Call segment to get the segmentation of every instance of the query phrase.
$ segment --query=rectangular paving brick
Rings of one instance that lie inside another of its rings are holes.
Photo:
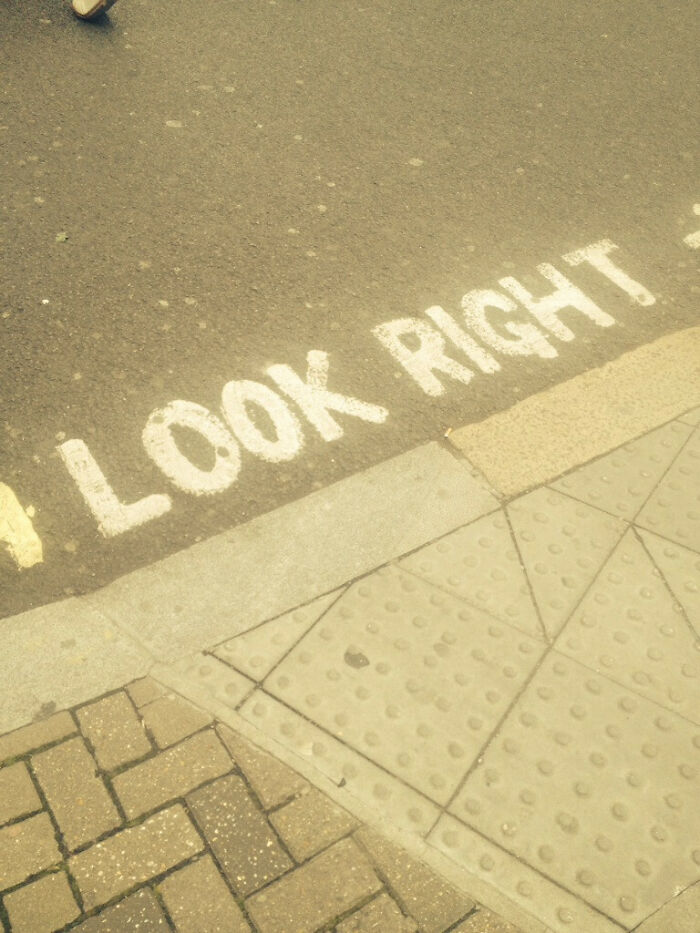
[[[370,859],[387,881],[390,889],[406,912],[417,921],[422,933],[440,933],[465,916],[475,907],[474,901],[463,895],[433,872],[430,868],[412,858],[404,851],[364,826],[355,835],[369,854]]]
[[[53,933],[75,919],[80,913],[64,871],[58,871],[50,874],[5,896],[4,904],[9,916],[12,933]]]
[[[135,817],[184,795],[206,782],[222,775],[231,770],[232,766],[231,760],[212,729],[198,734],[138,765],[116,776],[113,781],[113,786],[129,818]]]
[[[21,822],[0,829],[0,892],[24,881],[30,876],[59,863],[62,857],[54,833],[54,829],[48,814],[40,813]]]
[[[316,789],[312,789],[307,793],[303,794],[269,816],[271,822],[296,860],[302,862],[337,840],[357,826],[357,821],[345,811],[331,802],[326,796]]]
[[[402,914],[395,901],[390,898],[386,893],[382,893],[376,898],[347,918],[337,926],[336,933],[418,933],[416,922]]]
[[[152,816],[139,825],[127,828],[69,859],[69,869],[78,884],[87,910],[105,903],[120,894],[164,872],[201,851],[203,847],[202,841],[181,805],[177,804]]]
[[[153,750],[134,707],[125,692],[120,691],[81,708],[76,712],[81,730],[93,746],[99,766],[106,771],[110,771],[144,756]]]
[[[0,764],[10,759],[21,756],[77,732],[77,728],[73,719],[66,710],[39,722],[26,726],[0,737]]]
[[[126,689],[134,704],[139,708],[153,701],[167,692],[164,686],[149,676],[146,676],[127,685]]]
[[[158,887],[169,914],[175,924],[178,933],[251,933],[249,925],[210,857],[206,856],[169,875]]]
[[[137,892],[73,928],[72,933],[137,933],[170,933],[170,927],[152,891],[147,888]]]
[[[104,833],[118,826],[121,821],[116,808],[101,778],[96,775],[96,764],[86,747],[82,737],[75,737],[33,756],[31,760],[34,771],[58,824],[68,849],[73,850],[95,839]]]
[[[242,779],[235,775],[230,775],[190,795],[187,800],[193,814],[234,890],[242,896],[246,896],[270,880],[277,878],[293,864],[281,847],[267,820],[254,803]]]
[[[218,725],[218,732],[236,764],[245,776],[262,803],[263,807],[267,810],[280,804],[308,788],[308,783],[297,773],[286,765],[256,747],[225,725]]]
[[[381,884],[365,856],[353,840],[342,840],[307,863],[277,881],[249,899],[246,904],[251,917],[261,933],[279,933],[292,930],[296,933],[312,933],[380,889]]]
[[[212,716],[177,695],[165,695],[142,707],[140,712],[146,726],[152,734],[159,748],[165,748],[208,726],[212,721]]]
[[[41,809],[42,803],[37,793],[26,765],[22,762],[18,762],[12,765],[0,769],[0,826],[12,820]]]
[[[470,916],[462,923],[455,928],[454,933],[520,933],[520,931],[513,925],[503,920],[486,909],[481,908]],[[668,927],[664,933],[672,933],[672,928]],[[643,933],[640,929],[639,933]]]

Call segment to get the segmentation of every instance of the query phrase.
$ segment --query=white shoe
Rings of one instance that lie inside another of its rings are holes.
[[[82,19],[89,20],[93,19],[110,8],[117,0],[72,0],[72,8],[75,15]]]

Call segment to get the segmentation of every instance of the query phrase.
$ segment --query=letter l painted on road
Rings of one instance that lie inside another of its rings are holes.
[[[97,522],[100,533],[106,537],[114,537],[162,515],[171,509],[172,501],[167,494],[152,494],[130,504],[122,503],[116,495],[84,442],[79,439],[71,439],[58,446],[58,450],[70,475],[74,480]]]

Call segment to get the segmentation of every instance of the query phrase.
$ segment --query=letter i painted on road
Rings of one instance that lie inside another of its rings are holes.
[[[0,545],[5,546],[19,569],[29,568],[43,561],[43,550],[41,541],[34,529],[30,516],[31,508],[26,511],[19,502],[13,490],[5,484],[0,482]]]

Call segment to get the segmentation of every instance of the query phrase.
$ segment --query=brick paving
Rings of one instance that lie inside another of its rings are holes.
[[[167,931],[181,933],[519,933],[356,820],[292,770],[147,677],[78,708],[62,712],[0,738],[0,928],[6,933],[118,933]]]

